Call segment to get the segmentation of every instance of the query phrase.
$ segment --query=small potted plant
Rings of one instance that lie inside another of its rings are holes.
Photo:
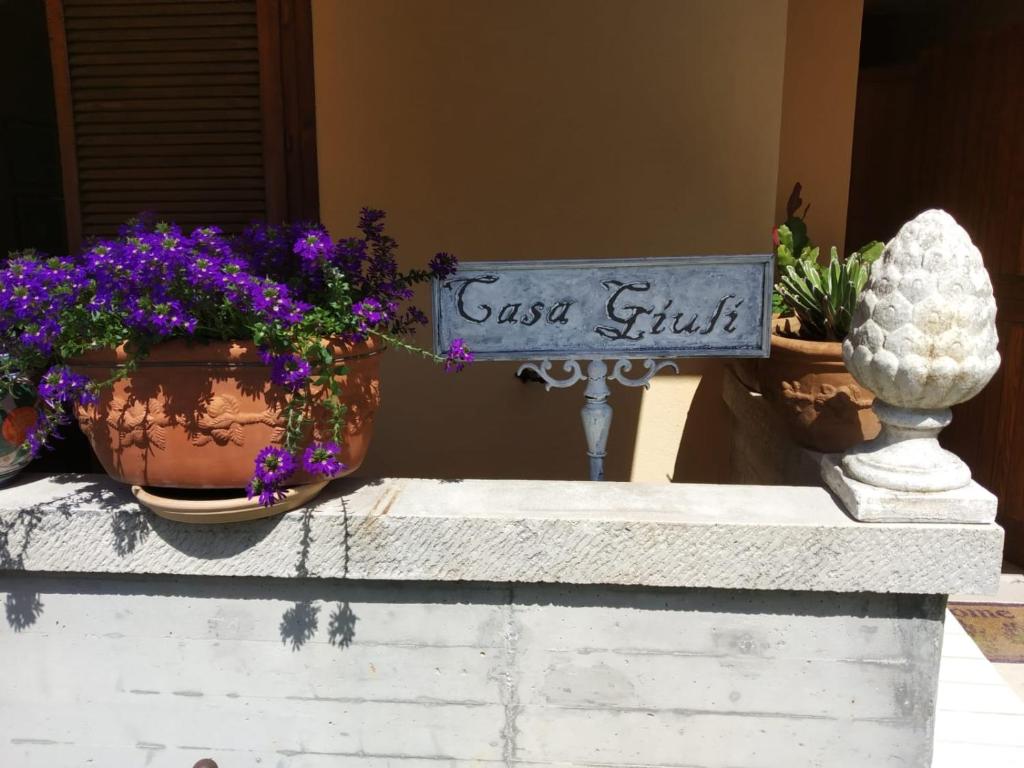
[[[74,413],[103,467],[114,479],[136,486],[141,501],[170,517],[208,521],[250,518],[296,506],[314,495],[328,480],[356,471],[366,455],[379,398],[378,355],[391,345],[436,359],[451,371],[461,369],[472,357],[459,340],[439,359],[402,338],[428,318],[409,302],[415,284],[446,276],[456,269],[456,259],[441,252],[425,268],[399,272],[395,258],[395,241],[383,232],[384,212],[364,208],[359,221],[360,236],[334,242],[321,225],[253,225],[238,236],[227,236],[213,226],[186,233],[175,225],[140,219],[125,226],[118,237],[94,242],[76,257],[47,258],[34,254],[14,255],[0,272],[0,340],[7,379],[38,392],[37,416],[24,439],[29,452],[38,453]],[[160,489],[246,489],[245,498],[184,499]]]
[[[757,363],[757,384],[764,397],[780,413],[794,440],[804,447],[823,452],[840,452],[879,433],[879,424],[871,408],[874,395],[856,382],[846,369],[842,356],[842,342],[848,333],[856,301],[869,276],[870,264],[880,256],[884,245],[876,240],[842,259],[833,246],[827,263],[820,262],[819,250],[808,237],[805,219],[807,208],[800,212],[800,188],[797,184],[789,201],[787,221],[775,232],[776,282],[773,297],[774,324],[770,357]]]
[[[0,485],[6,484],[32,460],[32,454],[25,442],[28,430],[36,422],[36,396],[34,390],[18,381],[16,377],[0,386],[3,392],[0,398]],[[0,367],[4,363],[0,359]]]

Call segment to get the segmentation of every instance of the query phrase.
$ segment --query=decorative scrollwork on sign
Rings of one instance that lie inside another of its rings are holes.
[[[614,362],[612,371],[608,378],[626,386],[650,388],[651,379],[661,371],[671,369],[675,374],[679,372],[676,363],[669,361],[658,361],[648,358],[643,363],[646,373],[636,378],[631,378],[625,375],[632,369],[632,360],[626,359],[619,359]]]
[[[552,361],[544,359],[536,363],[526,363],[520,366],[517,372],[517,376],[521,376],[526,371],[531,371],[541,378],[549,392],[551,388],[566,388],[570,387],[586,378],[578,361],[572,359],[564,361],[562,365],[563,370],[570,375],[563,379],[558,379],[552,376],[550,372],[553,366]]]
[[[614,380],[626,386],[649,388],[652,377],[664,370],[678,371],[676,363],[669,361],[644,360],[645,373],[634,379],[625,375],[633,366],[629,359],[614,359],[611,374],[605,360],[598,358],[586,359],[585,375],[578,360],[572,359],[564,361],[562,367],[569,376],[560,380],[551,375],[552,361],[547,359],[521,365],[516,374],[521,377],[525,371],[533,372],[548,390],[552,388],[568,388],[581,381],[586,381],[585,402],[581,410],[581,415],[587,442],[587,452],[590,464],[590,476],[592,480],[602,480],[604,476],[604,461],[608,436],[612,418],[612,408],[607,402],[611,393],[607,382]]]

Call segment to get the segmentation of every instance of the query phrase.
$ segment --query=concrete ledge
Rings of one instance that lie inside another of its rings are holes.
[[[936,594],[991,592],[997,587],[1003,532],[997,525],[863,524],[852,520],[822,488],[469,480],[460,482],[405,479],[336,482],[312,507],[263,521],[223,526],[192,526],[165,521],[139,509],[125,488],[102,476],[30,477],[0,492],[0,569],[40,572],[340,578],[370,580],[596,584],[737,589]]]

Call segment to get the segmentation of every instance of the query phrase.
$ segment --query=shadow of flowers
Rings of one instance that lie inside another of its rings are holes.
[[[123,557],[133,552],[138,546],[142,544],[152,529],[147,514],[141,507],[133,509],[129,507],[124,507],[113,511],[111,521],[111,528],[114,539],[114,547],[118,555]]]
[[[299,600],[284,611],[279,627],[282,643],[290,646],[293,651],[299,650],[314,637],[319,627],[320,606],[311,600]],[[346,648],[351,645],[355,636],[355,625],[358,619],[349,602],[338,602],[328,621],[328,640],[333,647]],[[308,563],[309,554],[314,538],[312,531],[312,512],[308,509],[302,512],[300,543],[295,575],[303,579],[310,575]],[[342,501],[344,526],[343,545],[344,571],[347,575],[349,548],[348,512],[343,496]]]
[[[329,620],[328,629],[328,635],[330,644],[337,647],[346,648],[350,646],[355,636],[355,625],[358,620],[349,603],[346,601],[337,605]]]
[[[19,632],[34,624],[42,614],[43,605],[39,593],[34,591],[15,587],[8,591],[5,601],[5,614],[7,622],[14,631]]]
[[[283,644],[290,644],[293,651],[299,650],[306,642],[314,637],[318,628],[319,606],[314,605],[311,601],[298,601],[284,612],[279,627]]]
[[[0,517],[0,570],[24,571],[26,556],[39,534],[39,528],[47,517],[55,513],[68,521],[73,513],[85,507],[104,507],[113,509],[111,522],[116,550],[123,556],[135,548],[144,538],[149,529],[143,513],[124,492],[103,481],[87,481],[80,475],[54,475],[46,479],[53,484],[74,486],[70,493],[50,500],[13,510]],[[20,588],[16,584],[9,589],[5,602],[5,613],[8,624],[17,632],[34,624],[42,614],[43,604],[37,592]],[[38,479],[26,476],[8,487],[15,488]]]
[[[279,627],[282,643],[291,645],[292,650],[298,650],[315,635],[318,625],[318,619],[320,608],[308,600],[298,601],[283,613]],[[308,559],[311,546],[314,539],[311,528],[312,511],[307,507],[302,513],[300,546],[296,568],[296,575],[301,578],[309,577]]]

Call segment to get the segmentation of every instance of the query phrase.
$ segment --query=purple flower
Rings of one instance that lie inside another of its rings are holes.
[[[276,485],[282,482],[292,475],[296,467],[296,462],[291,453],[275,446],[267,446],[260,451],[255,461],[254,477],[266,485]]]
[[[304,452],[302,456],[302,466],[306,472],[327,477],[335,477],[348,467],[339,460],[340,448],[335,442],[312,443]]]
[[[96,396],[89,388],[89,379],[83,375],[76,374],[66,367],[55,366],[49,369],[41,378],[38,387],[39,396],[48,403],[54,406],[65,403],[78,402],[85,404],[95,404]]]
[[[285,496],[285,491],[275,484],[267,483],[257,478],[253,478],[250,482],[246,489],[248,499],[258,497],[260,504],[266,507],[271,506]]]
[[[180,302],[175,300],[166,301],[153,304],[150,300],[137,302],[128,313],[126,324],[137,329],[164,337],[173,335],[176,331],[183,331],[189,335],[195,330],[196,320],[185,313]]]
[[[363,233],[367,240],[372,240],[382,234],[383,230],[383,221],[386,215],[384,211],[367,207],[361,208],[359,228]]]
[[[353,304],[352,311],[357,321],[357,329],[359,333],[363,334],[388,322],[393,318],[398,306],[394,301],[383,303],[377,298],[369,297]]]
[[[85,281],[82,269],[71,261],[44,257],[32,252],[11,255],[0,273],[0,334],[8,334],[41,355],[48,356],[63,329],[58,320],[61,314],[78,300]]]
[[[444,252],[439,252],[430,261],[428,265],[428,270],[435,279],[443,279],[455,273],[458,266],[458,260],[451,254]]]
[[[300,390],[308,381],[312,372],[310,363],[301,357],[292,353],[275,354],[263,349],[261,356],[263,362],[271,367],[270,377],[273,383],[293,391]]]
[[[48,445],[47,436],[45,432],[40,429],[38,418],[36,422],[29,426],[25,434],[25,443],[28,447],[31,455],[34,458],[38,457]]]
[[[33,348],[43,355],[49,355],[52,351],[54,342],[59,338],[61,327],[56,321],[47,318],[38,323],[31,323],[26,325],[26,329],[19,335],[19,340],[25,345]]]
[[[299,256],[307,269],[314,270],[329,262],[332,258],[334,247],[331,238],[323,228],[314,228],[306,231],[294,242],[293,252]]]
[[[463,340],[457,338],[452,341],[445,355],[445,359],[443,364],[446,372],[459,372],[463,370],[465,366],[473,361],[474,356],[466,347]]]
[[[255,461],[254,475],[247,487],[247,495],[249,499],[259,496],[259,502],[265,506],[270,506],[285,495],[281,484],[294,473],[296,465],[295,458],[286,450],[273,446],[268,446],[261,450]]]
[[[0,264],[0,351],[10,358],[3,371],[27,378],[47,370],[39,384],[41,416],[27,443],[38,451],[68,419],[67,404],[95,402],[93,384],[59,364],[61,355],[124,342],[144,351],[163,338],[217,339],[257,338],[265,347],[264,356],[272,382],[295,392],[306,388],[313,377],[327,372],[331,364],[314,355],[312,363],[299,354],[311,339],[327,337],[362,342],[372,331],[394,338],[428,322],[423,311],[408,305],[414,286],[433,277],[445,277],[458,267],[455,258],[443,252],[432,257],[428,269],[399,270],[396,254],[397,242],[385,232],[385,213],[366,207],[360,214],[358,236],[333,242],[326,229],[316,223],[256,224],[233,236],[213,226],[186,230],[145,213],[123,227],[117,237],[93,241],[78,255],[53,258],[31,251],[11,255]],[[281,495],[281,484],[299,461],[286,453],[265,454],[249,488],[267,504]],[[321,473],[337,474],[341,465],[336,447],[327,442],[302,459]],[[447,370],[460,370],[472,357],[460,341],[453,345],[444,361]]]
[[[359,238],[349,238],[338,242],[337,257],[339,267],[347,274],[353,276],[361,274],[364,263],[367,257],[367,241]]]
[[[352,310],[355,315],[365,321],[365,325],[372,326],[380,325],[386,318],[385,310],[381,302],[377,298],[369,297],[352,305]]]
[[[28,449],[32,457],[38,457],[44,449],[48,449],[50,438],[59,438],[59,428],[68,423],[70,419],[62,407],[48,407],[44,400],[43,407],[37,408],[35,421],[26,431],[24,444]]]
[[[249,296],[253,308],[256,313],[271,321],[280,321],[287,327],[301,322],[305,306],[292,300],[288,288],[284,285],[267,280],[255,283],[251,286]]]

